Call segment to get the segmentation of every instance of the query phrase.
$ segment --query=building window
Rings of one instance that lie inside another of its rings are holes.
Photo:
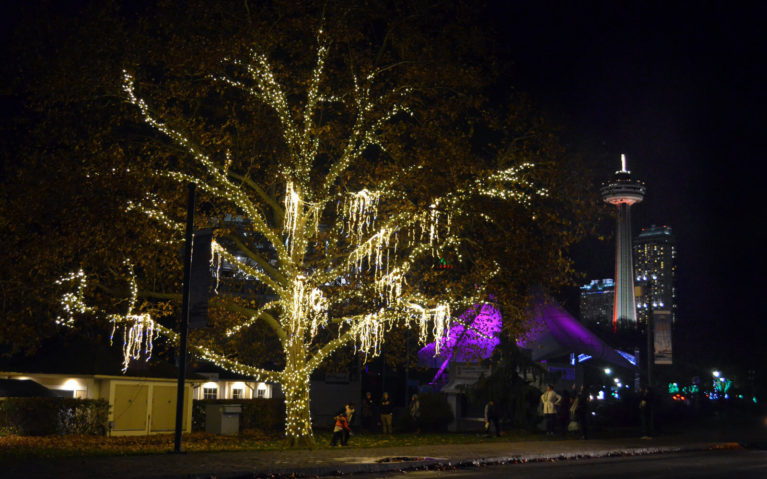
[[[266,389],[262,389],[261,388],[257,389],[257,397],[260,398],[265,398],[266,393]]]
[[[233,389],[232,392],[232,399],[243,399],[244,397],[244,393],[243,389]]]
[[[217,399],[217,388],[203,388],[203,399]]]

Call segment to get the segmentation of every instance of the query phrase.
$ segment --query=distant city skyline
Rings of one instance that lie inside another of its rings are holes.
[[[646,282],[645,277],[654,279],[652,297],[640,294],[635,297],[638,324],[645,324],[650,309],[670,311],[674,323],[677,318],[677,292],[675,283],[677,271],[676,257],[677,253],[676,239],[672,227],[665,225],[660,226],[650,225],[640,229],[639,234],[634,237],[632,243],[635,284],[644,286]],[[592,278],[586,283],[579,286],[579,319],[585,324],[600,327],[607,325],[612,319],[615,296],[614,292],[615,282],[613,278]]]

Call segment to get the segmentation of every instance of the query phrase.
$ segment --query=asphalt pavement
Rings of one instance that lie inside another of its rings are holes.
[[[618,456],[568,461],[552,461],[518,464],[501,464],[482,467],[470,467],[452,470],[424,470],[386,473],[365,475],[365,479],[441,479],[445,478],[454,479],[570,479],[577,478],[600,479],[718,479],[722,478],[753,479],[765,479],[767,475],[767,450],[729,449],[728,450],[702,451],[634,456]]]
[[[576,459],[643,455],[742,448],[744,444],[764,444],[767,440],[767,425],[761,425],[753,430],[734,432],[725,437],[719,433],[699,431],[657,437],[650,439],[633,438],[585,440],[564,439],[413,446],[384,448],[334,448],[326,449],[148,455],[97,457],[79,457],[29,461],[7,464],[0,468],[0,477],[45,478],[185,479],[194,478],[210,478],[221,479],[275,477],[311,477],[422,469],[433,469],[544,461],[560,461]]]

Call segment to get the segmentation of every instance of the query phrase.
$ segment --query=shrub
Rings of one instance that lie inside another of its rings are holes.
[[[29,398],[21,397],[19,398],[8,398],[0,401],[0,429],[6,432],[29,436],[78,434],[93,435],[106,435],[108,428],[108,420],[109,406],[108,401],[101,399],[81,399],[50,397],[41,398],[33,397]]]
[[[453,413],[445,397],[439,393],[424,393],[419,395],[420,416],[417,421],[417,425],[424,431],[430,431],[437,432],[446,430],[448,425],[454,418]]]
[[[283,432],[285,411],[283,399],[274,398],[257,398],[253,399],[221,399],[195,400],[193,406],[193,431],[205,431],[206,405],[211,404],[238,404],[242,406],[242,411],[240,417],[240,431],[252,429],[267,432]]]

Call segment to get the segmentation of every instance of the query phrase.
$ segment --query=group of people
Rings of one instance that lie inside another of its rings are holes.
[[[547,435],[553,435],[558,429],[564,436],[569,432],[577,432],[583,440],[588,438],[589,397],[586,388],[582,385],[578,390],[574,384],[571,393],[563,389],[562,394],[555,392],[552,385],[548,385],[546,390],[540,397]],[[393,407],[388,393],[384,392],[380,401],[377,404],[368,391],[362,401],[360,415],[361,428],[366,432],[373,433],[380,431],[384,434],[392,434],[392,425]],[[352,433],[350,425],[356,411],[354,403],[349,402],[336,414],[331,445],[346,445]],[[484,407],[485,432],[489,435],[492,427],[496,436],[501,436],[500,419],[494,400],[489,400]],[[417,421],[420,415],[420,407],[418,396],[414,394],[408,408],[408,412],[412,420]]]
[[[382,434],[392,434],[392,427],[393,407],[387,391],[383,393],[380,402],[376,403],[370,392],[367,392],[362,402],[361,411],[361,425],[364,430],[369,433],[376,433],[380,427]]]
[[[375,402],[370,392],[367,392],[362,401],[360,415],[362,429],[369,433],[375,433],[380,427],[383,434],[392,434],[392,429],[393,407],[388,392],[384,392],[379,403]],[[354,403],[349,402],[345,405],[343,410],[339,411],[334,418],[335,422],[331,442],[333,447],[339,443],[343,446],[347,444],[349,437],[353,434],[350,425],[356,411]],[[417,395],[413,395],[410,407],[410,415],[417,414],[419,408]]]
[[[564,436],[569,432],[577,432],[582,439],[588,439],[589,396],[584,385],[578,389],[573,385],[571,394],[564,389],[560,395],[554,390],[552,385],[548,385],[546,391],[541,395],[542,411],[545,421],[546,435],[554,435],[557,428]]]

